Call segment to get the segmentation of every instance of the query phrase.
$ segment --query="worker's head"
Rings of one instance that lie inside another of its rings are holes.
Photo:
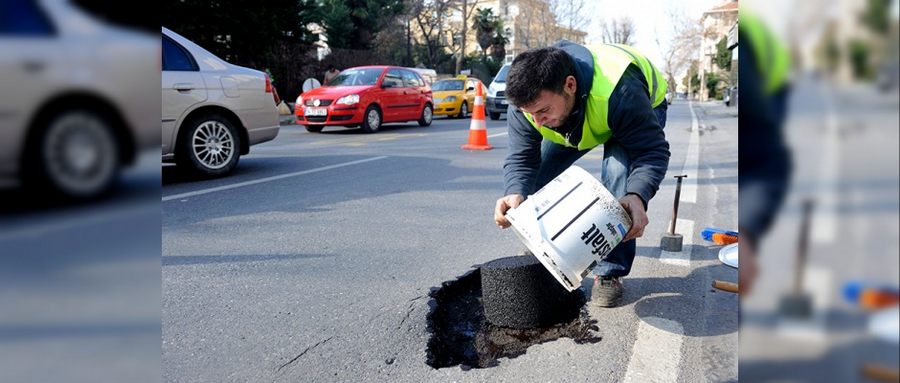
[[[334,71],[336,69],[334,65],[333,64],[329,64],[327,68],[328,71]]]
[[[548,47],[528,50],[517,55],[511,66],[507,78],[506,96],[510,102],[524,112],[531,114],[539,125],[556,128],[562,125],[571,112],[574,105],[577,86],[575,75],[575,68],[571,58],[563,50],[556,48]]]

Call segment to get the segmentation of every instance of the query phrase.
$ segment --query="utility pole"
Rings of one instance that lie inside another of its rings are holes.
[[[467,25],[468,21],[467,8],[468,0],[462,0],[461,12],[462,16],[461,44],[461,48],[456,62],[455,74],[459,74],[461,72],[465,54],[467,35]]]

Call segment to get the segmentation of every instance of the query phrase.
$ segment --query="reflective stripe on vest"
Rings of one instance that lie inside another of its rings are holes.
[[[764,81],[764,93],[773,94],[787,82],[790,69],[790,54],[786,47],[780,42],[762,22],[749,12],[741,10],[738,29],[744,31],[751,48],[756,57],[757,67]]]
[[[629,46],[618,44],[602,44],[587,47],[592,53],[594,71],[592,81],[592,87],[589,93],[585,108],[585,116],[581,139],[577,145],[577,149],[582,150],[590,149],[605,143],[612,135],[608,122],[608,107],[609,99],[623,73],[630,64],[635,64],[642,72],[645,77],[647,84],[652,84],[648,90],[648,95],[654,108],[661,104],[665,99],[667,88],[667,82],[663,76],[648,59]],[[569,147],[576,147],[569,143],[563,135],[552,129],[537,125],[532,115],[528,113],[523,113],[527,120],[545,138],[555,143]]]

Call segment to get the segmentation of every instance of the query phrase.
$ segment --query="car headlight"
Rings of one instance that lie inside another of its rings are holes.
[[[451,103],[457,101],[457,97],[455,96],[448,96],[442,101]]]
[[[358,103],[359,103],[359,95],[355,94],[351,95],[349,95],[342,97],[337,100],[337,104],[354,105]]]
[[[433,98],[433,103],[435,104],[439,104],[443,102],[444,101],[440,98]]]
[[[295,106],[302,106],[303,104],[303,100],[302,95],[300,96],[298,96],[295,102]]]

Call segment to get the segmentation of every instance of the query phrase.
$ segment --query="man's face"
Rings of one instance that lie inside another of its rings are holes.
[[[532,115],[537,124],[551,128],[558,128],[563,124],[571,112],[574,105],[576,87],[576,79],[572,76],[568,76],[561,94],[546,90],[542,90],[539,96],[535,101],[528,105],[519,107],[519,109]]]

